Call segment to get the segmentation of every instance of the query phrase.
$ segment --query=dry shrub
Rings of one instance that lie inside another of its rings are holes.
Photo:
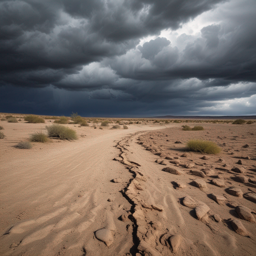
[[[205,129],[201,126],[194,126],[192,129],[194,131],[203,130]]]
[[[32,144],[30,142],[26,141],[22,141],[18,143],[15,147],[21,149],[28,149],[32,148]]]
[[[120,125],[116,125],[112,126],[112,129],[119,129],[120,127]]]
[[[39,142],[44,143],[48,141],[48,139],[47,135],[46,135],[43,133],[34,133],[36,134],[32,134],[30,140],[30,141],[35,142]]]
[[[3,130],[4,129],[1,125],[0,128],[0,130]]]
[[[196,152],[204,153],[209,154],[216,154],[220,153],[221,149],[213,142],[209,141],[195,140],[190,140],[187,144],[187,146],[188,150]]]
[[[63,116],[58,119],[54,121],[54,123],[63,124],[68,124],[69,120],[70,119],[64,116]]]
[[[67,127],[60,125],[54,125],[46,127],[46,128],[48,132],[48,136],[50,137],[54,137],[59,138],[63,140],[76,140],[77,138],[76,132],[73,130]]]
[[[10,123],[17,123],[18,122],[16,118],[15,117],[11,117],[6,120]]]
[[[123,128],[124,129],[128,129],[128,126],[124,125]]]
[[[38,116],[34,115],[29,115],[27,116],[23,119],[29,123],[45,123],[45,120],[42,118]]]
[[[108,126],[109,124],[109,122],[107,121],[103,121],[101,124],[101,126]]]
[[[247,124],[253,124],[253,121],[247,121],[246,125]]]
[[[182,130],[186,131],[190,131],[191,129],[191,127],[187,125],[183,125],[185,126],[181,126],[183,127]]]
[[[89,126],[89,125],[85,120],[81,120],[83,121],[79,124],[82,126]]]
[[[244,124],[246,121],[242,119],[238,119],[236,120],[231,124]]]
[[[5,136],[1,131],[0,133],[0,139],[4,139],[5,137]]]

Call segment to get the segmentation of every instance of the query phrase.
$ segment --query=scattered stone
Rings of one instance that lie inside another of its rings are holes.
[[[200,221],[210,210],[210,208],[205,204],[202,203],[200,204],[197,206],[196,205],[195,212],[197,217]]]
[[[175,144],[181,144],[183,142],[179,141],[175,141]]]
[[[245,171],[246,170],[242,167],[239,167],[235,166],[231,169],[233,172],[240,173],[244,173]]]
[[[175,235],[174,235],[170,237],[170,244],[172,248],[173,253],[179,252],[178,251],[178,250],[181,244],[182,240],[182,236],[179,234]]]
[[[246,177],[242,175],[238,175],[234,177],[235,181],[243,183],[247,183],[248,181],[248,177]]]
[[[238,215],[241,219],[244,219],[250,222],[255,222],[255,219],[251,212],[253,212],[250,209],[244,206],[237,206],[235,209]]]
[[[214,214],[213,216],[215,221],[217,222],[221,222],[222,219],[221,218],[219,214]]]
[[[228,201],[227,206],[232,207],[230,208],[235,208],[240,205],[236,202],[234,201]]]
[[[206,189],[207,187],[207,186],[206,182],[202,179],[196,179],[198,180],[194,180],[195,185],[201,189]]]
[[[178,169],[180,168],[165,167],[167,168],[163,168],[162,171],[177,175],[182,175],[183,174],[182,170]]]
[[[212,182],[214,185],[221,187],[225,187],[225,183],[224,179],[213,179]]]
[[[250,178],[249,177],[249,182],[254,183],[252,184],[256,184],[256,179]]]
[[[251,159],[250,156],[246,156],[245,159],[250,160]]]
[[[211,159],[207,156],[204,156],[200,159],[207,160]]]
[[[220,158],[220,160],[219,158],[217,162],[224,162],[224,160]]]
[[[165,159],[169,160],[173,160],[173,158],[169,156],[166,156]]]
[[[161,206],[155,205],[151,205],[152,209],[162,212],[160,211],[163,211],[163,208]]]
[[[111,230],[104,228],[102,229],[101,229],[95,232],[95,235],[97,239],[103,242],[108,246],[110,246],[113,242],[114,240],[113,235]]]
[[[231,220],[231,224],[235,232],[242,236],[247,236],[249,235],[248,232],[241,222],[241,221],[234,219],[235,220]]]
[[[121,215],[121,219],[124,223],[125,222],[129,220],[128,215],[129,214],[125,214]]]
[[[108,202],[113,202],[113,200],[111,199],[107,199]]]
[[[114,178],[116,179],[112,179],[111,182],[116,183],[122,183],[122,180],[119,178]]]
[[[256,203],[256,193],[252,192],[247,192],[249,193],[244,194],[244,198],[246,198],[246,199],[251,201],[255,203]]]
[[[244,148],[248,148],[249,146],[250,145],[246,144],[242,147]]]
[[[243,164],[241,159],[239,160],[238,160],[237,164],[243,165],[241,164]]]
[[[185,157],[189,156],[185,153],[181,155],[181,157]]]
[[[195,208],[198,204],[194,199],[189,196],[185,196],[187,197],[184,197],[183,202],[184,205],[190,208]]]
[[[190,173],[193,175],[198,176],[204,178],[206,175],[205,176],[204,172],[196,170],[190,170]]]
[[[243,196],[243,193],[241,189],[236,187],[231,187],[227,189],[227,192],[232,195],[234,196],[241,197]]]
[[[211,197],[220,205],[224,205],[227,199],[223,196],[222,195],[218,195],[213,193],[212,195],[211,193]]]
[[[176,159],[175,160],[171,160],[169,161],[170,163],[179,165],[180,163],[180,161]]]
[[[176,183],[178,188],[181,189],[186,188],[186,184],[183,183],[179,181],[176,181],[178,182],[174,182]]]
[[[202,169],[202,171],[206,174],[204,175],[211,176],[215,175],[215,171],[212,169],[208,168],[206,169]]]
[[[196,165],[192,162],[191,163],[185,164],[182,166],[185,168],[192,168]]]

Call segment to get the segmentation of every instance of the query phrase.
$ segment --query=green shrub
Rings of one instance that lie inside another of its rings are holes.
[[[116,125],[112,126],[112,129],[119,129],[120,127],[120,125]]]
[[[18,122],[16,118],[15,117],[11,117],[6,120],[10,123],[17,123]]]
[[[196,152],[204,153],[209,154],[216,154],[220,152],[221,150],[215,143],[210,141],[194,140],[190,140],[187,144],[187,146],[188,150]]]
[[[0,128],[0,130],[3,130],[4,129],[1,125]]]
[[[242,119],[238,119],[236,120],[231,124],[244,124],[246,121]]]
[[[63,124],[68,124],[69,120],[70,119],[64,116],[63,116],[58,119],[54,121],[54,123]]]
[[[47,135],[46,135],[43,133],[34,133],[36,134],[32,134],[30,140],[30,141],[35,142],[39,142],[44,143],[48,141],[48,139]]]
[[[34,115],[29,115],[27,116],[23,119],[29,123],[45,123],[45,120],[42,118],[38,116]]]
[[[107,121],[103,121],[101,124],[101,126],[108,126],[109,124],[109,122]]]
[[[5,137],[5,136],[1,131],[0,133],[0,139],[4,139]]]
[[[128,129],[128,126],[124,125],[123,128],[124,129]]]
[[[247,124],[253,124],[253,121],[247,121]]]
[[[200,130],[204,130],[205,129],[201,126],[195,126],[191,129],[194,131]]]
[[[186,131],[190,131],[191,129],[191,127],[187,125],[183,125],[182,128],[183,126],[182,130]]]
[[[32,148],[32,144],[30,142],[26,141],[22,141],[18,143],[15,147],[21,149],[28,149]]]
[[[51,125],[53,126],[46,127],[46,128],[48,132],[48,136],[50,137],[54,137],[59,138],[63,140],[73,140],[77,139],[77,136],[75,131],[67,127],[59,125]]]

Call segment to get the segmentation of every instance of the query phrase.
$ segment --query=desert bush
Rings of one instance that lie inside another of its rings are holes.
[[[194,140],[190,140],[187,144],[187,146],[188,150],[196,152],[204,153],[209,154],[216,154],[220,152],[221,150],[215,143],[210,141]]]
[[[182,128],[183,126],[182,130],[186,131],[190,131],[191,129],[191,127],[187,125],[183,125]]]
[[[5,116],[6,119],[12,118],[14,116],[10,115]]]
[[[195,126],[191,129],[194,131],[200,130],[204,130],[205,129],[201,126]]]
[[[128,129],[128,126],[124,125],[123,128],[124,129]]]
[[[68,124],[69,120],[70,119],[64,116],[63,116],[58,119],[54,121],[54,123],[63,124]]]
[[[32,144],[30,142],[26,141],[22,141],[18,143],[15,147],[21,149],[28,149],[32,148]]]
[[[120,125],[116,125],[112,126],[112,129],[119,129],[120,127]]]
[[[236,120],[231,124],[244,124],[246,121],[242,119],[238,119]]]
[[[10,123],[17,123],[18,122],[16,118],[15,117],[11,117],[6,120]]]
[[[84,118],[83,118],[76,113],[72,113],[71,118],[71,119],[74,123],[75,124],[79,124],[83,122],[84,120]]]
[[[5,121],[6,119],[5,118],[1,118],[1,121]]]
[[[89,124],[84,120],[79,124],[82,126],[89,126]]]
[[[109,122],[107,121],[103,121],[101,124],[101,126],[108,126],[109,124]]]
[[[4,129],[1,125],[0,128],[0,130],[3,130]]]
[[[247,121],[246,125],[247,124],[253,124],[253,121]]]
[[[130,120],[129,124],[133,124],[132,120],[131,122]]]
[[[5,137],[5,136],[1,131],[0,133],[0,139],[4,139]]]
[[[180,123],[180,121],[179,120],[175,120],[172,122],[176,123]]]
[[[46,135],[43,133],[34,133],[36,134],[32,134],[30,140],[30,141],[35,142],[39,142],[44,143],[48,141],[48,139],[47,135]]]
[[[34,115],[29,115],[27,116],[23,119],[29,123],[45,123],[45,120],[42,118],[38,116]]]
[[[46,127],[46,128],[48,132],[48,136],[50,137],[54,137],[59,138],[63,140],[73,140],[77,139],[77,136],[75,131],[67,127],[60,125],[54,125]]]

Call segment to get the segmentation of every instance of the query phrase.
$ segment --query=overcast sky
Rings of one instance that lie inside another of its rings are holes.
[[[256,115],[256,0],[113,0],[0,0],[0,112],[28,113],[58,115],[69,115],[73,112],[86,116],[131,116],[182,115]]]

